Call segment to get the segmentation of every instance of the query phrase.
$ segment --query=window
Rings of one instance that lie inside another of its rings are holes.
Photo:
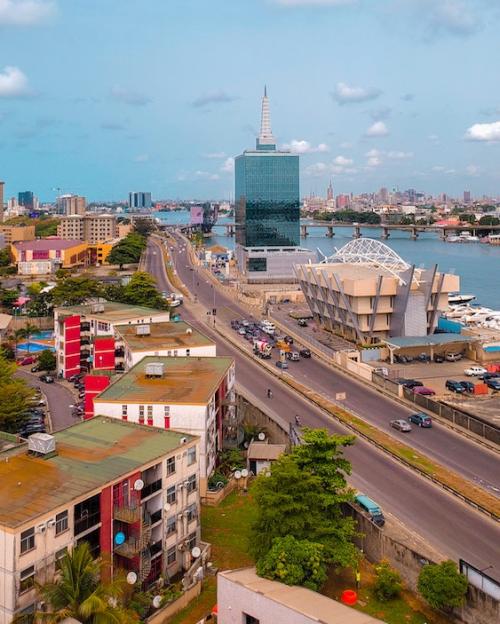
[[[153,407],[152,405],[148,405],[147,408],[147,424],[150,426],[154,425],[153,424]]]
[[[174,357],[177,357],[178,353],[178,350],[175,350],[173,351]]]
[[[21,533],[21,554],[25,553],[35,548],[35,531],[34,527],[33,527]]]
[[[175,546],[171,546],[167,551],[167,566],[171,565],[175,563],[177,558],[177,547]]]
[[[193,504],[188,507],[186,511],[187,515],[187,519],[188,523],[192,521],[197,518],[197,508],[196,504]]]
[[[170,416],[170,407],[169,405],[165,405],[164,408],[164,416]]]
[[[166,535],[168,536],[172,534],[176,533],[176,516],[174,515],[175,516],[170,516],[167,520],[166,531]]]
[[[166,464],[167,472],[167,476],[172,474],[175,473],[176,469],[175,460],[175,456],[168,458]]]
[[[144,424],[144,405],[139,405],[139,422],[140,424]]]
[[[260,624],[260,620],[259,620],[253,616],[249,615],[250,614],[243,613],[244,621],[243,619],[243,624]]]
[[[187,546],[189,550],[192,550],[196,545],[197,540],[197,536],[196,532],[190,533],[187,539]]]
[[[247,270],[250,272],[263,272],[267,271],[267,260],[265,257],[261,258],[248,258],[247,263]]]
[[[58,535],[64,532],[68,529],[68,512],[67,510],[65,511],[60,513],[56,515],[56,520],[55,531],[56,535]]]
[[[61,562],[64,558],[68,552],[67,547],[65,547],[55,552],[55,559],[56,569],[60,569],[61,563]]]
[[[122,418],[123,416],[125,420],[126,419],[128,412],[128,406],[126,405],[122,405]]]
[[[192,492],[196,491],[197,487],[196,478],[196,474],[192,474],[188,479],[187,491],[189,495]]]
[[[167,489],[167,494],[166,499],[167,503],[171,504],[175,504],[176,500],[176,491],[175,486],[172,486]]]
[[[196,447],[192,446],[194,447],[190,447],[187,451],[187,465],[189,466],[196,462]]]
[[[189,358],[190,354],[190,349],[186,349],[186,356],[188,356]]]
[[[25,569],[21,571],[20,576],[20,586],[19,593],[23,593],[30,590],[34,586],[35,580],[35,570],[34,566],[29,566],[31,567]]]

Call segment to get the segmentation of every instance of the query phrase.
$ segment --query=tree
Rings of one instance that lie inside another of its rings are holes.
[[[3,249],[0,249],[0,267],[5,267],[9,266],[11,261],[10,258],[10,254],[8,249],[7,247]]]
[[[132,276],[129,282],[125,286],[123,290],[125,303],[144,306],[152,308],[162,309],[166,307],[166,303],[157,288],[156,283],[153,277],[147,273],[143,272],[135,272]]]
[[[323,545],[306,540],[298,540],[290,535],[282,538],[275,538],[268,553],[257,562],[256,569],[259,576],[282,582],[288,585],[302,585],[317,592],[327,579],[327,568]]]
[[[139,262],[142,253],[146,246],[146,238],[135,231],[130,233],[123,239],[118,242],[111,250],[107,258],[107,262],[110,264],[117,264],[121,270],[125,264],[134,264]]]
[[[87,277],[73,277],[69,276],[58,280],[56,286],[50,291],[50,295],[55,305],[79,305],[91,298],[100,296],[102,291],[100,283]]]
[[[326,561],[343,567],[356,564],[358,554],[353,542],[355,527],[353,519],[342,514],[342,505],[354,497],[347,486],[346,477],[351,471],[350,463],[343,456],[343,448],[354,443],[354,438],[349,436],[333,436],[323,429],[313,430],[305,428],[303,432],[303,444],[294,448],[290,455],[285,455],[273,463],[269,476],[260,476],[254,481],[253,490],[257,508],[257,517],[251,531],[251,548],[258,561],[271,550],[274,538],[291,535],[298,540],[306,540],[324,545],[323,555]]]
[[[384,602],[396,597],[400,594],[402,587],[400,576],[397,571],[393,570],[387,561],[382,561],[376,568],[376,580],[374,586],[374,592],[379,601]]]
[[[500,224],[500,219],[491,215],[485,215],[480,218],[479,223],[481,225],[491,225],[495,226]]]
[[[41,370],[48,372],[54,371],[56,368],[56,358],[54,353],[51,350],[47,349],[40,353],[38,360],[38,364]]]
[[[459,606],[463,603],[467,588],[468,583],[466,577],[459,573],[454,562],[450,560],[437,564],[429,564],[424,566],[420,573],[418,581],[418,590],[431,607],[447,611]]]
[[[138,622],[138,616],[123,606],[126,589],[126,582],[122,577],[107,584],[99,580],[100,562],[92,558],[88,543],[84,542],[76,546],[61,559],[59,565],[59,576],[52,582],[42,585],[37,585],[38,592],[48,606],[48,612],[40,614],[40,618],[50,623],[56,623],[69,618],[73,618],[84,624],[126,624]]]
[[[107,284],[104,289],[104,297],[109,301],[120,302],[124,304],[126,297],[125,287],[121,284]]]
[[[465,222],[473,224],[476,222],[476,218],[474,214],[468,213],[462,213],[458,215],[461,222]]]
[[[137,233],[146,238],[154,231],[155,231],[156,227],[154,223],[151,219],[139,217],[134,220],[134,224],[133,231]]]
[[[18,431],[25,420],[24,415],[34,396],[34,391],[26,384],[24,380],[13,376],[16,369],[15,363],[7,360],[2,353],[0,356],[0,430],[14,433]]]
[[[12,307],[19,296],[19,292],[15,289],[8,289],[0,288],[0,302],[3,307],[8,308]]]

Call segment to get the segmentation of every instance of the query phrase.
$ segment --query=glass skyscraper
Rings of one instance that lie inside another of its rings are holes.
[[[256,143],[256,150],[247,150],[235,159],[235,211],[236,243],[246,248],[298,247],[300,243],[300,204],[299,181],[299,156],[286,152],[277,150],[275,138],[271,133],[268,96],[265,90],[262,105],[261,131]]]

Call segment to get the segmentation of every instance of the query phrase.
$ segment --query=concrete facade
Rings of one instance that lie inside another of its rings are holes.
[[[118,234],[117,218],[114,215],[89,213],[84,215],[76,214],[69,215],[62,217],[58,226],[57,233],[60,238],[67,239],[75,239],[84,241],[90,244],[97,244],[117,238]]]
[[[35,239],[35,225],[19,226],[0,225],[0,233],[4,235],[5,244],[9,244],[20,241],[31,241]]]
[[[238,270],[244,280],[250,283],[294,283],[298,281],[294,271],[294,266],[298,264],[306,264],[317,261],[317,253],[298,247],[253,248],[237,245],[236,252]]]

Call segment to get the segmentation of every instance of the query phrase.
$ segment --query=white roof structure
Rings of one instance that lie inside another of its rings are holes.
[[[269,100],[267,94],[267,86],[264,89],[264,95],[262,100],[261,123],[261,127],[259,137],[259,145],[275,145],[276,141],[271,129]]]
[[[401,283],[405,283],[400,274],[412,267],[405,261],[393,250],[385,244],[380,241],[373,239],[363,237],[351,241],[338,250],[332,255],[322,261],[322,264],[333,263],[344,263],[369,265],[381,267],[399,279]]]

